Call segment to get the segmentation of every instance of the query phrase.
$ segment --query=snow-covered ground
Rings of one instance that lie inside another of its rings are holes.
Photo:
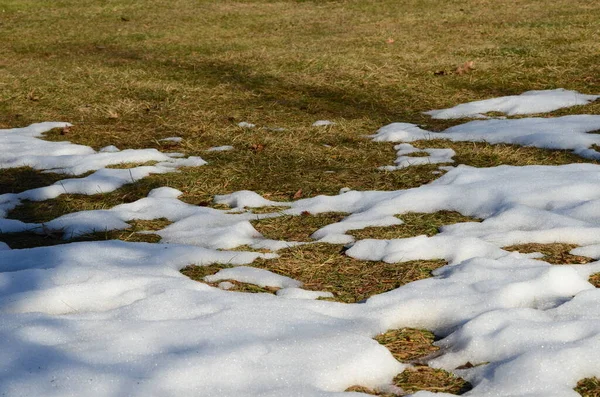
[[[95,171],[84,178],[69,177],[53,185],[16,194],[0,194],[0,231],[59,230],[68,238],[98,230],[125,229],[131,219],[167,218],[174,223],[157,232],[163,239],[160,245],[117,241],[85,242],[18,250],[0,244],[0,396],[335,396],[354,384],[397,393],[390,381],[407,367],[371,338],[380,332],[399,327],[427,328],[441,336],[441,354],[428,363],[455,373],[474,384],[468,396],[578,396],[572,389],[579,379],[600,375],[600,293],[586,280],[600,270],[600,261],[582,265],[549,265],[536,254],[522,254],[501,249],[512,244],[563,242],[581,245],[573,253],[600,259],[600,166],[591,164],[547,166],[476,168],[459,165],[429,185],[398,191],[348,191],[285,203],[270,201],[248,190],[215,197],[215,201],[234,208],[230,211],[191,206],[179,200],[180,191],[166,187],[153,190],[147,198],[106,210],[71,213],[40,226],[7,219],[6,214],[25,200],[44,200],[65,193],[91,194],[110,191],[153,173],[175,172],[179,166],[201,166],[203,159],[152,150],[119,150],[113,146],[97,152],[86,146],[41,140],[41,133],[67,123],[43,123],[20,129],[0,130],[0,169],[27,165],[46,172],[78,174]],[[313,233],[314,240],[349,245],[346,254],[359,259],[398,262],[420,259],[445,259],[449,264],[437,270],[434,277],[412,283],[355,305],[315,299],[328,292],[305,291],[299,281],[250,267],[257,257],[271,258],[277,255],[230,250],[243,245],[275,251],[301,242],[266,240],[249,222],[254,218],[345,210],[348,216]],[[571,149],[584,157],[600,157],[590,146],[600,142],[599,136],[587,133],[600,129],[600,116],[585,115],[546,119],[480,120],[456,126],[442,133],[431,133],[406,123],[385,126],[372,139],[405,142],[397,147],[400,157],[418,150],[405,143],[428,137],[514,143],[541,147]],[[403,213],[448,210],[483,219],[483,223],[462,223],[445,226],[438,235],[391,240],[355,240],[345,232],[366,227],[400,224]],[[502,99],[502,110],[511,114],[538,113],[579,103],[570,91],[539,91]],[[186,265],[232,264],[205,281],[235,280],[280,288],[277,295],[238,293],[192,281],[178,272]],[[409,161],[451,162],[452,151],[427,151],[430,157],[409,157]],[[121,169],[106,169],[111,163],[156,161],[155,165]],[[286,208],[269,214],[252,214],[244,207],[279,206]],[[390,169],[411,165],[400,158]],[[474,368],[456,369],[470,361]],[[498,110],[478,107],[475,112]]]

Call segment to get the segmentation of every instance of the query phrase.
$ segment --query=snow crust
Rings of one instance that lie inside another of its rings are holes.
[[[210,152],[217,151],[226,151],[233,150],[234,148],[233,146],[229,145],[224,145],[222,146],[212,147],[206,150]]]
[[[457,141],[486,142],[492,144],[503,143],[542,148],[571,150],[576,154],[582,157],[596,160],[600,158],[600,153],[592,148],[593,145],[600,145],[600,134],[590,132],[600,131],[600,115],[571,115],[554,118],[493,119],[485,120],[476,120],[452,127],[438,133],[424,130],[412,124],[406,123],[393,123],[379,129],[372,137],[374,141],[386,142],[411,142],[419,140],[439,139]]]
[[[435,119],[451,119],[467,117],[476,118],[485,118],[485,113],[490,112],[499,112],[504,113],[510,116],[515,115],[529,114],[550,112],[562,108],[580,105],[585,105],[598,99],[600,95],[587,95],[572,91],[559,88],[554,90],[535,90],[525,92],[519,95],[515,95],[495,98],[461,104],[451,108],[423,112]]]
[[[328,126],[333,125],[336,123],[329,120],[316,120],[312,125],[313,127]]]
[[[475,386],[468,396],[576,397],[573,387],[581,378],[600,375],[600,293],[588,281],[589,276],[600,271],[600,260],[582,265],[550,265],[538,254],[523,254],[502,249],[513,244],[562,242],[581,245],[571,253],[600,259],[600,166],[592,164],[544,166],[477,168],[459,165],[428,185],[397,191],[355,191],[343,188],[338,195],[313,197],[285,203],[268,200],[253,192],[243,191],[215,197],[215,202],[231,206],[232,211],[194,206],[179,200],[181,192],[168,186],[152,190],[146,198],[104,210],[71,213],[39,226],[5,218],[8,211],[26,200],[42,200],[73,192],[89,194],[112,190],[156,172],[171,172],[180,166],[204,164],[203,160],[146,150],[134,151],[109,147],[97,152],[85,146],[40,140],[44,131],[67,123],[40,123],[24,129],[0,130],[0,169],[26,164],[37,169],[74,173],[85,168],[96,172],[81,178],[67,178],[54,185],[0,196],[0,227],[3,232],[29,230],[62,231],[66,239],[93,231],[128,228],[127,220],[167,218],[173,223],[157,232],[163,239],[159,245],[118,241],[82,242],[28,249],[13,249],[0,242],[0,394],[8,396],[186,396],[337,396],[353,384],[395,393],[401,391],[391,386],[392,378],[409,366],[397,360],[371,337],[392,328],[413,327],[430,329],[440,337],[440,353],[425,360],[431,366],[447,369],[469,380]],[[273,250],[306,242],[268,240],[252,227],[251,219],[343,211],[349,216],[312,234],[316,241],[348,244],[345,254],[358,259],[399,263],[415,260],[444,259],[448,264],[436,270],[433,276],[369,298],[358,305],[316,299],[333,295],[328,291],[306,291],[298,280],[250,266],[258,258],[273,259],[277,254],[230,250],[245,245]],[[437,135],[405,122],[384,127],[373,138],[379,141],[408,141],[441,135],[468,140],[485,140],[549,147],[560,146],[587,157],[595,156],[588,148],[596,141],[591,131],[600,128],[599,116],[582,115],[549,119],[485,120],[462,124]],[[442,210],[454,211],[483,220],[444,226],[437,235],[401,239],[356,241],[346,232],[364,227],[398,225],[407,212],[434,212]],[[219,283],[219,289],[187,279],[178,270],[190,265],[231,265],[205,280]],[[224,279],[280,288],[276,294],[249,294],[226,290],[233,286]],[[158,164],[127,169],[104,169],[106,161],[139,161],[150,153]],[[281,207],[270,214],[253,214],[248,207]],[[414,150],[406,145],[398,145],[397,151]],[[427,391],[415,396],[432,396]]]
[[[393,149],[397,150],[397,158],[395,161],[396,166],[383,166],[378,168],[387,171],[393,171],[416,165],[422,165],[444,163],[451,163],[455,161],[451,158],[457,153],[451,149],[441,149],[435,148],[419,149],[407,143],[395,145]],[[408,155],[417,153],[426,154],[426,156],[415,157]]]

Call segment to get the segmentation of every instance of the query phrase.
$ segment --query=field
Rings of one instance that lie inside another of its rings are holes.
[[[46,121],[61,122],[43,134],[44,141],[68,142],[93,148],[150,149],[206,160],[206,166],[166,165],[155,150],[150,161],[137,152],[128,160],[77,172],[49,173],[31,166],[6,166],[6,145],[0,159],[0,243],[0,292],[0,309],[7,325],[0,332],[12,345],[0,370],[0,390],[6,395],[76,395],[91,388],[98,395],[329,395],[349,391],[386,395],[423,391],[487,395],[492,392],[551,396],[549,391],[527,385],[517,372],[500,375],[504,382],[485,390],[486,368],[518,356],[489,357],[465,346],[463,325],[475,320],[486,346],[501,343],[476,321],[496,310],[523,310],[514,317],[545,326],[532,339],[566,342],[550,331],[560,320],[569,343],[586,339],[568,354],[557,348],[532,359],[517,365],[543,366],[554,359],[568,363],[564,375],[525,373],[545,380],[557,396],[574,387],[583,396],[598,396],[600,368],[576,348],[592,353],[600,347],[600,326],[567,323],[580,312],[560,308],[598,284],[596,211],[578,215],[571,208],[599,199],[595,186],[598,157],[581,155],[577,147],[560,149],[514,141],[419,139],[409,142],[418,149],[452,148],[454,163],[483,169],[470,174],[480,190],[457,204],[451,202],[470,188],[455,188],[451,169],[430,163],[389,171],[378,168],[395,163],[395,146],[368,137],[392,122],[412,123],[432,133],[467,123],[471,118],[436,119],[422,113],[478,100],[558,88],[600,95],[600,5],[593,1],[293,1],[33,1],[0,0],[0,129],[15,129]],[[546,266],[527,279],[507,278],[506,297],[475,289],[470,295],[440,284],[472,259],[519,261],[525,272]],[[240,272],[225,285],[204,278],[243,264],[299,281],[305,290],[328,293],[297,306],[272,294],[295,285],[287,278],[260,285],[266,276]],[[120,227],[98,227],[80,233],[81,224],[56,222],[69,214],[95,214],[94,223],[111,216],[108,212],[87,212],[138,203],[151,194],[146,214],[129,206],[115,218]],[[505,210],[500,204],[489,212],[483,197],[508,180],[515,182],[497,195],[512,198],[517,220],[499,220],[494,238],[476,229]],[[130,179],[113,189],[88,188],[70,191],[67,178],[94,177],[100,167]],[[374,239],[395,242],[419,236],[459,239],[475,230],[472,241],[451,240],[405,248],[387,252]],[[532,114],[546,119],[582,115],[600,115],[599,101]],[[11,196],[56,183],[64,190],[44,200]],[[81,258],[84,251],[104,259],[82,265],[91,272],[64,267],[59,258]],[[519,209],[537,200],[522,198],[535,190],[549,193],[535,209],[554,212],[550,218]],[[227,231],[201,230],[175,225],[193,216],[197,225],[227,225]],[[424,287],[441,289],[425,303],[405,304]],[[531,301],[512,301],[518,282],[533,289]],[[141,325],[154,310],[162,313],[165,330]],[[499,166],[558,166],[527,174],[527,167],[495,172]],[[562,285],[551,291],[533,286],[537,277]],[[383,192],[400,192],[382,213]],[[474,257],[455,251],[458,241],[481,255]],[[596,138],[600,123],[595,120],[582,133]],[[165,243],[179,244],[171,257],[158,250]],[[441,184],[445,201],[429,207],[419,200],[435,202]],[[360,196],[355,202],[344,201],[340,189]],[[181,341],[168,340],[170,326],[180,332]],[[165,359],[160,371],[148,369],[151,361]],[[346,229],[317,235],[331,224]],[[131,167],[151,169],[146,176],[134,174]],[[105,326],[117,342],[96,331]],[[96,278],[104,280],[94,287],[84,283]],[[123,269],[122,284],[113,276]],[[214,331],[227,335],[215,342]],[[147,337],[128,339],[127,332]],[[220,326],[205,319],[212,314]],[[432,310],[422,318],[413,313]],[[166,274],[174,284],[159,280]],[[231,150],[208,150],[227,145]],[[512,378],[516,389],[505,386]]]

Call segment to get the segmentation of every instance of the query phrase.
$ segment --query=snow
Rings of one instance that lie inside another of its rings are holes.
[[[440,352],[424,361],[464,377],[475,386],[468,396],[578,396],[572,389],[580,378],[600,376],[600,293],[587,280],[600,270],[600,261],[579,265],[550,265],[538,254],[511,253],[503,248],[511,244],[563,242],[580,245],[571,252],[600,260],[600,165],[591,164],[480,168],[458,165],[430,184],[411,189],[392,191],[357,191],[341,188],[339,195],[311,197],[290,202],[275,202],[248,190],[214,197],[216,203],[228,205],[230,210],[193,206],[179,199],[183,192],[169,187],[154,188],[145,198],[108,209],[70,213],[41,225],[6,219],[7,213],[25,200],[43,200],[67,193],[93,194],[113,190],[153,173],[176,171],[177,167],[206,164],[201,158],[186,158],[149,149],[135,150],[109,147],[97,152],[86,146],[41,140],[44,130],[65,127],[68,123],[41,123],[23,129],[0,130],[0,169],[25,165],[42,170],[75,174],[84,169],[95,172],[83,178],[69,177],[53,185],[0,196],[0,228],[3,232],[24,230],[61,231],[67,239],[93,231],[129,228],[128,221],[167,218],[173,223],[156,232],[163,240],[156,244],[117,241],[73,242],[47,247],[15,250],[0,242],[0,394],[8,396],[145,396],[149,395],[250,396],[336,396],[354,384],[391,392],[401,392],[390,385],[393,377],[410,366],[399,362],[371,337],[386,330],[405,327],[427,328],[439,336]],[[414,260],[442,259],[448,262],[430,277],[372,297],[357,305],[317,299],[333,295],[328,291],[308,291],[295,279],[251,266],[257,258],[274,259],[277,254],[234,250],[242,246],[273,251],[306,242],[278,241],[265,238],[251,225],[251,220],[331,211],[347,212],[346,218],[317,230],[311,237],[317,241],[347,244],[345,254],[358,259],[399,263]],[[595,130],[600,128],[600,116],[583,115],[563,117],[473,121],[436,134],[404,122],[383,127],[372,139],[404,142],[396,147],[400,157],[418,150],[407,142],[442,136],[452,139],[510,143],[572,150],[583,157],[594,157]],[[404,213],[452,210],[483,220],[444,226],[437,235],[384,240],[371,239],[356,241],[346,232],[366,227],[400,225]],[[186,278],[178,270],[190,265],[227,265],[205,280],[218,283],[218,289]],[[278,288],[276,295],[237,293],[226,279]],[[531,102],[562,104],[562,91],[528,95]],[[126,169],[107,169],[106,164],[146,161],[149,155],[157,164]],[[277,207],[271,213],[253,214],[248,207]],[[504,110],[508,113],[524,109],[521,105]]]
[[[233,150],[234,148],[233,146],[229,145],[224,145],[222,146],[212,147],[206,150],[210,152],[219,151],[226,151]]]
[[[302,283],[288,277],[276,274],[267,270],[244,266],[239,266],[234,268],[228,268],[222,269],[215,274],[204,277],[204,280],[208,282],[213,282],[225,280],[231,280],[258,285],[258,286],[263,287],[288,288],[298,288],[302,286]]]
[[[161,139],[158,141],[167,142],[172,142],[179,143],[183,141],[183,138],[181,137],[168,137],[166,138]]]
[[[576,155],[595,160],[600,159],[600,153],[593,149],[592,145],[600,145],[600,134],[590,132],[600,131],[600,115],[571,115],[554,118],[534,118],[477,120],[451,127],[441,132],[434,132],[423,130],[415,125],[406,123],[395,123],[382,127],[372,137],[374,141],[401,142],[411,142],[419,140],[443,139],[454,141],[486,142],[492,144],[503,143],[542,148],[572,150]]]
[[[441,149],[435,148],[419,149],[407,143],[395,145],[394,149],[397,150],[397,158],[395,161],[396,166],[385,166],[379,167],[380,170],[391,171],[402,169],[411,166],[444,163],[451,163],[455,161],[451,158],[456,154],[454,150],[450,149]],[[408,155],[417,153],[426,154],[426,156],[413,157]]]
[[[242,122],[238,123],[238,126],[241,128],[251,129],[256,127],[256,125],[248,122],[243,121],[245,122]]]
[[[336,123],[328,120],[317,120],[312,125],[313,127],[328,126],[333,125]]]
[[[484,114],[488,112],[499,112],[504,113],[510,116],[516,115],[540,113],[550,112],[562,108],[580,105],[585,105],[598,99],[600,95],[587,95],[572,91],[559,88],[554,90],[537,90],[524,92],[520,95],[515,95],[489,99],[461,104],[448,109],[434,110],[423,113],[431,116],[436,119],[451,119],[471,117],[472,118],[478,118],[485,117]]]

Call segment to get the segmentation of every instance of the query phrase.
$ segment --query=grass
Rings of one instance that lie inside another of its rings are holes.
[[[440,226],[463,222],[480,222],[478,219],[466,216],[454,211],[440,211],[433,213],[406,213],[398,216],[404,223],[404,224],[385,227],[370,227],[358,230],[348,232],[358,240],[363,239],[375,238],[380,239],[390,239],[411,237],[421,235],[433,236],[438,233]]]
[[[357,260],[341,253],[342,246],[320,243],[294,247],[278,251],[280,257],[275,259],[258,259],[252,265],[261,268],[296,279],[303,282],[303,288],[310,290],[333,292],[334,300],[347,303],[354,303],[362,301],[374,295],[388,291],[410,282],[425,278],[430,277],[431,271],[446,264],[443,260],[413,261],[396,264],[390,264],[383,262],[369,262]],[[206,269],[196,269],[197,266],[191,266],[183,273],[196,281],[203,281]]]
[[[394,384],[408,393],[412,393],[422,390],[455,394],[461,394],[471,389],[471,385],[463,379],[443,370],[421,365],[405,370],[394,378]],[[389,349],[396,359],[402,362],[406,362],[424,357],[440,349],[433,345],[434,336],[430,331],[416,329],[404,328],[389,331],[376,337],[377,341]],[[346,390],[384,396],[392,396],[392,394],[382,393],[359,386],[355,386]]]
[[[527,244],[515,245],[507,247],[503,247],[504,250],[511,251],[515,251],[523,253],[531,253],[538,252],[544,255],[541,259],[552,264],[585,264],[594,261],[594,259],[588,257],[569,254],[570,251],[578,247],[576,244],[554,243],[545,244],[535,243],[529,243]]]
[[[591,378],[586,378],[578,382],[577,386],[574,390],[578,393],[584,397],[600,397],[600,380],[595,377]]]
[[[5,0],[0,5],[0,85],[0,128],[13,128],[48,120],[73,122],[74,128],[46,133],[47,140],[68,140],[93,147],[150,148],[202,156],[210,165],[171,174],[154,175],[113,192],[88,196],[66,195],[43,202],[27,202],[10,213],[9,217],[31,222],[44,222],[74,211],[108,208],[145,197],[151,189],[166,185],[183,191],[182,200],[197,205],[212,205],[213,196],[248,188],[274,200],[291,201],[301,188],[303,197],[337,193],[341,188],[391,190],[417,187],[441,176],[436,165],[416,166],[393,172],[377,171],[378,166],[391,165],[396,157],[392,145],[372,142],[363,137],[392,121],[412,122],[437,132],[465,120],[433,120],[420,112],[496,96],[517,94],[527,90],[563,87],[587,93],[600,93],[600,43],[596,38],[600,23],[600,4],[584,0],[455,1],[409,0],[400,7],[393,0],[287,1],[245,0],[234,1],[150,0],[141,3],[110,0],[19,1]],[[356,302],[426,276],[443,261],[417,261],[394,265],[354,260],[340,253],[341,246],[315,244],[286,249],[278,259],[253,264],[302,280],[307,288],[332,291],[341,302]],[[585,161],[568,152],[481,143],[422,141],[413,143],[417,148],[448,147],[456,150],[455,163],[481,167],[501,165],[560,164]],[[449,213],[400,215],[406,224],[397,227],[368,229],[351,232],[357,238],[433,234],[444,224],[476,220]],[[257,221],[254,226],[270,238],[307,240],[314,230],[341,217],[340,213]],[[0,171],[0,193],[15,193],[53,183],[66,176],[18,168]],[[0,238],[14,248],[63,243],[59,235],[3,234]],[[84,238],[158,241],[157,236],[136,233],[151,226],[138,224],[126,231],[99,233]],[[430,390],[459,392],[460,387],[445,389],[421,368],[402,381],[408,391],[417,383]],[[548,117],[579,113],[600,114],[600,101],[591,104],[552,112]],[[473,61],[475,69],[463,74],[451,72],[468,61]],[[209,147],[233,144],[234,151],[206,152]],[[311,127],[315,119],[334,120],[335,126]],[[159,141],[172,135],[185,138],[181,143]],[[253,130],[238,127],[241,120],[258,125]],[[563,251],[546,255],[571,260]],[[255,292],[251,286],[235,285],[237,290]]]
[[[61,231],[53,231],[41,229],[33,231],[14,233],[0,233],[0,240],[6,243],[11,249],[20,249],[63,244],[70,242],[88,241],[111,240],[115,239],[132,242],[141,242],[156,243],[160,241],[160,236],[150,232],[159,230],[169,225],[171,222],[164,218],[160,218],[152,221],[135,220],[127,222],[132,226],[126,230],[98,231],[74,238],[63,239],[64,235]],[[142,231],[151,233],[140,233]]]

